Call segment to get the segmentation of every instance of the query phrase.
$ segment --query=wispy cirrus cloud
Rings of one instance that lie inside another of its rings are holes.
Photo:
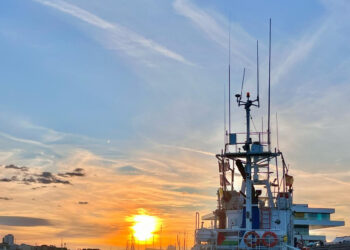
[[[201,150],[191,148],[187,147],[171,145],[160,144],[160,145],[158,146],[171,148],[179,150],[187,151],[200,154],[210,156],[215,156],[216,154],[214,153]]]
[[[112,23],[101,18],[94,14],[74,5],[61,0],[32,0],[34,1],[50,7],[75,17],[103,31],[103,38],[96,38],[100,41],[108,48],[120,50],[130,56],[145,59],[142,57],[147,57],[151,52],[187,65],[195,65],[186,59],[181,55],[152,40],[147,38],[117,23]]]
[[[42,143],[41,142],[29,139],[20,138],[12,135],[1,132],[0,131],[0,136],[10,140],[15,141],[20,143],[29,144],[36,146],[42,147],[45,148],[49,148],[49,146]]]
[[[87,11],[78,7],[63,1],[57,0],[33,0],[35,1],[54,8],[61,11],[76,17],[90,24],[100,28],[107,29],[112,29],[113,25],[110,23]]]
[[[315,45],[319,42],[322,36],[329,27],[329,22],[327,18],[315,31],[308,33],[295,42],[288,43],[288,46],[285,46],[285,51],[288,51],[287,55],[280,59],[276,65],[278,66],[273,71],[273,78],[272,84],[280,82],[281,79],[286,76],[289,76],[289,71],[295,66],[303,60],[309,57],[310,52],[314,49]]]
[[[121,166],[123,167],[118,167],[116,170],[117,173],[121,175],[144,175],[148,174],[144,171],[138,168],[131,166]]]
[[[222,47],[228,50],[228,37],[229,29],[228,24],[226,31],[223,27],[216,19],[207,12],[186,0],[176,0],[173,2],[173,6],[177,13],[186,17],[197,27],[203,32],[205,33],[208,38],[216,43]],[[254,65],[253,61],[247,56],[251,53],[246,54],[249,50],[245,47],[247,43],[254,44],[252,43],[256,41],[249,34],[236,23],[230,23],[231,35],[231,39],[232,53],[236,55],[240,60],[249,65]]]

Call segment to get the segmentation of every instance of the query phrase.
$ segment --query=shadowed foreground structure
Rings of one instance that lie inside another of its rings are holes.
[[[313,247],[310,249],[315,249],[319,250],[321,249],[328,250],[335,249],[342,250],[346,250],[350,249],[350,242],[348,243],[340,243],[332,245],[323,246]]]

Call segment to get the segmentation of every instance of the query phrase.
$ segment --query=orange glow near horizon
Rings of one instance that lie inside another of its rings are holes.
[[[143,213],[129,217],[126,219],[134,224],[131,227],[133,235],[137,241],[141,241],[145,243],[148,243],[152,241],[150,240],[154,240],[154,236],[155,232],[159,229],[160,221],[159,217],[148,215],[144,211],[141,212]]]

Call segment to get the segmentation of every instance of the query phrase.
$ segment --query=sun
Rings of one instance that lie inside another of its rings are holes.
[[[131,218],[134,224],[131,228],[132,228],[134,237],[139,241],[143,241],[146,242],[153,238],[154,234],[154,233],[157,229],[159,224],[159,220],[157,217],[144,214],[139,214],[141,215],[135,215]]]

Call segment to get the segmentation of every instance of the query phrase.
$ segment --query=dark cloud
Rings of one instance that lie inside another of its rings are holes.
[[[22,181],[25,184],[29,185],[33,183],[48,184],[56,183],[65,184],[71,184],[69,181],[65,180],[59,178],[55,175],[50,172],[41,172],[43,173],[39,174],[28,177],[23,178]]]
[[[36,178],[35,180],[33,176],[28,177],[30,178],[26,178],[26,177],[21,180],[26,184],[36,183],[34,182],[36,182]]]
[[[79,201],[78,204],[83,205],[87,205],[89,203],[85,201]]]
[[[0,200],[14,200],[12,198],[6,197],[0,197]]]
[[[78,176],[76,177],[81,177],[85,176],[84,169],[80,168],[78,168],[74,169],[74,170],[70,172],[61,173],[57,174],[62,177],[73,177]]]
[[[10,178],[2,178],[1,177],[0,182],[7,182],[18,181],[17,176],[13,176]]]
[[[37,175],[36,183],[48,184],[55,183],[68,184],[72,184],[69,181],[60,179],[55,176],[55,175],[50,172],[43,172],[39,175]]]
[[[52,178],[53,176],[51,172],[43,172],[39,175],[38,176],[45,178]]]
[[[15,165],[11,164],[10,165],[6,165],[5,168],[8,169],[15,169],[23,171],[28,171],[28,168],[24,166],[23,167],[19,167]]]
[[[12,165],[6,165],[5,168],[8,169],[12,169],[19,170],[25,173],[19,175],[19,177],[15,176],[10,177],[12,178],[6,177],[0,178],[0,182],[17,182],[29,185],[37,183],[40,184],[47,184],[45,185],[58,183],[59,184],[70,184],[72,183],[64,178],[77,176],[82,177],[86,175],[83,168],[77,168],[72,171],[71,171],[64,173],[54,174],[50,172],[46,171],[36,174],[34,173],[30,174],[27,167],[19,167],[15,165],[11,164]],[[38,188],[33,188],[33,190],[37,189]]]
[[[41,186],[39,187],[34,187],[31,189],[35,190],[40,189],[47,188],[47,186]]]
[[[50,220],[39,218],[30,217],[14,216],[0,216],[0,223],[1,225],[14,226],[22,226],[26,227],[39,226],[49,226],[53,224],[49,221]]]
[[[116,169],[116,172],[122,175],[141,175],[145,174],[145,171],[142,170],[138,168],[128,165],[126,166],[120,167]]]
[[[14,181],[12,179],[8,178],[2,178],[1,177],[0,182],[9,182]]]

